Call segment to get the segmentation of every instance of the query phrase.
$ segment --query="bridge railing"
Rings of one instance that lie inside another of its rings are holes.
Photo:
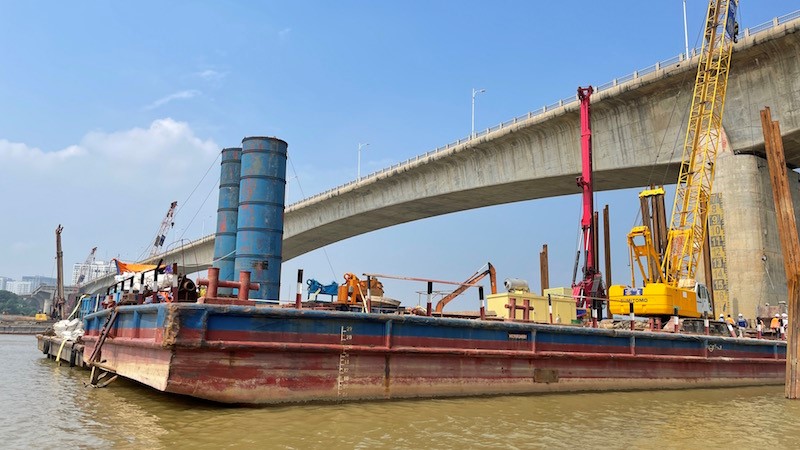
[[[355,184],[361,180],[373,178],[392,171],[400,167],[411,164],[488,134],[517,124],[541,115],[547,112],[578,102],[577,94],[564,98],[554,103],[529,112],[478,132],[471,136],[466,137],[436,148],[425,153],[369,174],[358,180],[354,180],[306,198],[292,204],[289,207],[325,196]],[[641,77],[685,60],[687,56],[682,53],[678,55],[627,75],[595,87],[595,92],[600,92],[636,80]],[[748,37],[766,31],[800,18],[800,10],[782,16],[776,17],[770,21],[745,29],[743,36]],[[699,52],[700,48],[695,48],[690,50],[692,58]]]

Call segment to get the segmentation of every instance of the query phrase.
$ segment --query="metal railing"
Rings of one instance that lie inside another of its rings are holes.
[[[369,174],[361,178],[327,190],[288,205],[289,207],[322,197],[345,188],[356,184],[362,180],[374,178],[439,153],[502,129],[506,128],[542,115],[543,114],[579,102],[576,94],[516,117],[509,120],[475,133],[472,137],[468,136],[457,140],[383,169]],[[681,62],[686,59],[686,55],[682,53],[678,55],[627,75],[595,87],[595,93],[610,89],[636,80],[644,76]],[[745,29],[743,36],[748,37],[774,28],[800,18],[800,9],[793,12],[774,18],[770,21]],[[693,48],[691,52],[691,57],[695,57],[702,48]]]

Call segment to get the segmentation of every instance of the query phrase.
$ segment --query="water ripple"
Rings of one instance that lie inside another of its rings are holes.
[[[589,447],[615,449],[753,448],[792,449],[800,439],[800,402],[785,400],[782,387],[765,387],[671,391],[541,395],[400,401],[256,408],[226,407],[163,394],[133,382],[118,380],[106,389],[87,389],[88,371],[59,367],[36,351],[35,338],[28,336],[0,336],[0,446],[5,449],[58,447],[93,448],[244,448],[321,449],[529,449]]]

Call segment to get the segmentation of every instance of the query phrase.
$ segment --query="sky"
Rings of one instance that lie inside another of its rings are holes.
[[[4,61],[0,76],[0,178],[3,218],[0,222],[0,276],[55,275],[55,227],[63,225],[65,275],[96,246],[98,259],[136,260],[146,254],[171,201],[179,201],[167,247],[211,233],[215,229],[220,148],[239,146],[244,136],[270,135],[289,142],[287,205],[356,178],[359,142],[371,144],[360,152],[362,176],[469,135],[472,88],[487,89],[476,98],[476,129],[484,129],[575,94],[577,86],[599,85],[680,54],[684,48],[683,10],[681,0],[559,1],[338,1],[252,2],[246,1],[0,2],[0,54]],[[323,283],[341,282],[344,272],[373,273],[462,281],[490,260],[496,266],[500,282],[507,277],[528,279],[533,291],[539,291],[539,250],[549,244],[551,286],[570,285],[581,209],[577,185],[575,195],[488,207],[408,223],[347,239],[283,263],[281,299],[294,298],[296,269]],[[596,193],[596,206],[611,205],[613,282],[630,280],[625,235],[637,217],[637,190]],[[795,0],[744,1],[739,10],[742,29],[799,9]],[[689,47],[697,46],[707,4],[706,0],[687,0]],[[387,296],[415,305],[425,284],[383,280]],[[469,291],[454,303],[453,309],[477,309],[477,294]]]

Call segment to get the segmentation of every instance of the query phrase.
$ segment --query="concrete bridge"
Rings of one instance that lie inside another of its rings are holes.
[[[573,97],[479,133],[475,138],[463,140],[286,207],[283,252],[284,261],[337,241],[401,223],[479,207],[577,193],[575,179],[580,173],[579,103]],[[671,184],[676,180],[685,131],[685,115],[689,108],[698,56],[687,60],[680,56],[599,87],[592,98],[595,187],[599,190],[612,190],[664,183]],[[734,50],[729,80],[724,125],[733,154],[755,157],[764,152],[759,110],[768,104],[781,124],[788,164],[800,168],[800,12],[746,31]],[[213,255],[213,236],[208,236],[154,258],[178,263],[190,272],[209,268]],[[107,278],[92,281],[85,288],[99,290],[113,281]],[[780,265],[772,273],[783,274]]]

